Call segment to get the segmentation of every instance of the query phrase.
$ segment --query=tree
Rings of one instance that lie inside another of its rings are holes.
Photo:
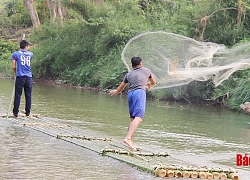
[[[38,28],[40,27],[40,22],[37,11],[36,10],[34,3],[34,0],[24,0],[24,2],[27,8],[30,15],[33,26],[33,27]]]
[[[66,11],[64,6],[62,5],[61,0],[54,1],[52,0],[46,0],[50,13],[50,21],[53,22],[58,18],[61,25],[62,23],[63,25],[63,20],[67,19],[66,18]]]

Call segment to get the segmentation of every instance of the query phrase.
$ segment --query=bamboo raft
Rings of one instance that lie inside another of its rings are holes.
[[[19,125],[24,128],[30,128],[61,140],[66,141],[95,152],[101,155],[107,156],[125,163],[144,171],[151,173],[159,177],[173,177],[199,179],[227,179],[238,180],[239,178],[236,170],[230,169],[198,167],[178,165],[183,163],[176,159],[175,159],[165,152],[152,152],[143,148],[139,151],[133,151],[124,145],[119,141],[112,138],[104,137],[98,137],[98,135],[92,131],[80,129],[72,125],[61,123],[56,123],[56,120],[42,117],[38,114],[34,114],[28,117],[24,114],[21,113],[16,119],[12,116],[8,116],[8,119],[6,114],[0,115],[0,117]]]
[[[236,170],[232,169],[211,168],[201,167],[187,167],[168,165],[162,166],[164,165],[159,164],[157,165],[156,165],[153,171],[153,173],[159,177],[176,177],[181,178],[179,177],[188,178],[198,179],[196,178],[205,179],[220,179],[227,180],[225,179],[239,180],[239,177]]]

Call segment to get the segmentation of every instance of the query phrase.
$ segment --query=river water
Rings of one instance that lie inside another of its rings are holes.
[[[227,169],[232,168],[237,169],[241,180],[250,180],[250,166],[236,166],[236,155],[249,153],[250,147],[250,116],[242,113],[230,111],[224,108],[203,105],[185,104],[152,100],[148,100],[147,103],[146,113],[142,123],[138,128],[135,135],[135,141],[137,145],[155,151],[167,152],[173,157],[187,164]],[[162,179],[136,169],[120,162],[107,157],[98,155],[88,150],[66,142],[56,140],[56,139],[30,129],[25,129],[14,125],[7,121],[1,121],[0,130],[1,139],[0,144],[0,179],[7,179],[112,179]],[[40,83],[34,83],[33,90],[32,113],[39,114],[43,117],[54,118],[64,122],[70,122],[77,126],[87,128],[87,129],[122,141],[126,134],[127,127],[129,122],[126,95],[116,96],[112,97],[106,93],[93,90],[84,90],[79,88],[69,87],[58,85],[54,86]],[[8,110],[13,86],[13,80],[7,79],[0,79],[0,112],[5,114]],[[20,110],[24,110],[24,96],[22,99]]]

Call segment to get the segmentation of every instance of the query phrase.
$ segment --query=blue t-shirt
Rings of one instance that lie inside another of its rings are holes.
[[[22,50],[14,52],[12,55],[11,59],[12,61],[15,60],[17,64],[17,69],[16,76],[21,77],[23,76],[32,77],[32,71],[31,73],[30,63],[33,57],[33,53],[29,51],[22,49]]]

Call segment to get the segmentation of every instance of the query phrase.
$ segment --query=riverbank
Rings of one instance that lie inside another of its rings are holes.
[[[51,85],[59,85],[65,87],[76,88],[78,89],[93,90],[105,91],[106,90],[97,87],[93,87],[83,86],[74,85],[65,81],[61,80],[57,80],[45,79],[35,79],[33,80],[35,84],[37,82],[46,84]]]

